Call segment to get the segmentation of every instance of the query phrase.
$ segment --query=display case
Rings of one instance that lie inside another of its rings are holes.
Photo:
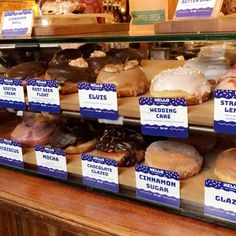
[[[208,101],[198,105],[188,106],[187,111],[189,135],[196,134],[199,140],[202,134],[210,139],[217,139],[217,143],[213,149],[206,153],[202,154],[204,159],[201,171],[192,177],[178,181],[180,188],[180,201],[178,206],[174,207],[168,204],[164,204],[157,200],[150,200],[143,198],[137,196],[136,180],[137,176],[137,166],[123,167],[118,167],[118,186],[117,191],[110,191],[97,187],[98,191],[102,191],[108,194],[111,198],[116,196],[134,201],[141,202],[153,207],[162,209],[190,217],[210,222],[234,229],[236,229],[236,218],[235,211],[231,212],[231,219],[215,217],[208,214],[204,213],[205,201],[204,192],[206,179],[217,179],[214,174],[214,168],[217,155],[224,150],[235,147],[231,139],[235,134],[230,135],[217,133],[214,130],[214,99],[212,94]],[[61,44],[66,44],[66,46],[75,45],[77,46],[83,43],[98,43],[111,46],[123,43],[126,45],[137,43],[141,52],[146,52],[154,47],[161,42],[165,43],[182,42],[184,46],[189,42],[209,42],[215,44],[229,42],[233,44],[236,39],[236,33],[198,34],[140,35],[131,35],[127,32],[109,32],[103,33],[86,35],[86,34],[70,37],[42,37],[20,38],[4,38],[0,39],[0,47],[2,52],[12,56],[22,62],[22,60],[44,60],[49,61],[59,48]],[[55,178],[38,173],[36,157],[34,148],[27,148],[23,147],[23,168],[14,168],[2,163],[1,167],[12,168],[17,171],[35,174],[39,177],[60,181],[66,184],[71,184],[91,188],[83,179],[82,168],[81,154],[66,154],[66,165],[68,173],[67,179]],[[151,97],[150,91],[138,96],[118,98],[118,113],[121,118],[121,124],[140,133],[141,131],[141,124],[139,102],[139,97]],[[104,121],[99,123],[97,118],[87,118],[80,114],[78,92],[66,95],[60,95],[60,112],[57,116],[64,117],[72,117],[80,121],[89,120],[97,127],[105,127]],[[140,62],[143,70],[147,77],[149,82],[159,73],[164,70],[184,66],[185,60],[153,60],[146,58]],[[1,110],[0,137],[9,140],[11,139],[10,134],[20,121],[19,114],[22,113],[11,109],[7,111],[2,108]],[[144,139],[148,145],[157,140],[166,140],[170,137],[162,137],[157,135],[153,136],[144,135]],[[235,190],[232,195],[232,201],[236,199]],[[26,110],[29,110],[28,102],[26,102]],[[96,191],[96,187],[92,185],[92,188]],[[232,182],[231,188],[236,185]],[[146,165],[143,161],[140,165]],[[114,123],[110,121],[105,121],[108,123]]]

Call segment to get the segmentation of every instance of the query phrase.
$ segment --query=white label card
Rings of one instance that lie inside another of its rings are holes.
[[[117,97],[116,86],[113,84],[107,84],[85,83],[80,83],[79,82],[78,87],[80,110],[82,116],[87,117],[102,119],[118,120],[118,102]]]
[[[136,181],[136,197],[146,199],[155,202],[157,202],[175,207],[179,207],[180,203],[180,184],[179,177],[178,173],[141,165],[136,165],[135,169]]]
[[[86,185],[94,187],[99,188],[105,189],[114,192],[118,192],[119,190],[118,173],[118,166],[116,161],[110,159],[94,156],[87,154],[82,154],[81,159],[82,159],[82,163],[83,183]]]
[[[205,214],[214,216],[215,217],[225,219],[236,223],[236,184],[223,182],[210,179],[205,180]]]
[[[32,31],[32,27],[33,23],[34,13],[32,9],[25,9],[25,10],[5,11],[2,13],[1,24],[1,33],[3,37],[16,36],[30,36]]]
[[[64,151],[60,149],[55,149],[36,145],[35,148],[36,157],[38,170],[39,173],[50,176],[63,179],[67,179],[68,176],[67,169],[66,157]]]
[[[18,142],[0,138],[0,163],[14,167],[20,168],[24,168],[23,157],[21,144]]]

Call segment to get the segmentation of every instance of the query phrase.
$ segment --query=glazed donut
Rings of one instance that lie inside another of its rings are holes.
[[[233,149],[229,149],[222,152],[217,156],[216,162],[214,170],[214,173],[218,179],[222,181],[236,184],[236,148],[231,148]]]
[[[144,93],[148,90],[149,84],[148,79],[136,60],[131,60],[133,61],[129,61],[124,64],[116,64],[118,65],[110,64],[106,65],[99,73],[96,82],[99,83],[108,83],[115,84],[117,88],[117,91],[118,97],[128,97],[137,96]]]
[[[201,72],[195,69],[188,67],[182,68],[184,67],[177,67],[179,68],[170,69],[163,71],[155,76],[151,83],[150,91],[152,96],[155,97],[181,98],[185,98],[188,105],[193,105],[201,103],[207,100],[211,91],[211,87],[207,80]]]
[[[147,149],[145,155],[145,163],[149,166],[166,170],[177,172],[179,173],[180,179],[188,178],[196,174],[201,170],[203,159],[196,149],[192,146],[184,143],[171,141],[158,141],[151,144]]]

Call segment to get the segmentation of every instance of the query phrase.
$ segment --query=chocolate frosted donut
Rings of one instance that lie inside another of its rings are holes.
[[[47,71],[47,76],[48,76],[53,80],[57,80],[59,84],[61,87],[60,93],[63,94],[68,94],[75,93],[78,91],[77,84],[79,82],[92,82],[96,81],[92,79],[91,71],[87,69],[89,68],[81,68],[76,66],[72,66],[67,64],[60,64],[58,65],[50,65]]]
[[[30,78],[34,78],[42,76],[45,74],[47,68],[47,64],[45,62],[39,61],[34,61],[32,62],[28,62],[22,63],[10,68],[10,69],[6,71],[5,76],[7,78],[16,78],[24,80]]]
[[[52,59],[49,64],[52,65],[64,64],[68,64],[70,61],[78,58],[81,57],[81,53],[79,49],[74,49],[71,48],[67,49],[61,50],[56,53]]]
[[[89,67],[89,68],[94,75],[95,80],[100,70],[104,68],[107,64],[118,64],[118,61],[114,58],[109,56],[105,56],[103,57],[91,57],[87,59],[87,60]]]
[[[76,154],[85,152],[90,151],[95,148],[96,142],[95,134],[92,128],[89,124],[85,122],[81,123],[78,123],[78,120],[70,118],[68,119],[63,119],[59,127],[58,125],[50,139],[49,143],[51,147],[64,149],[66,154]]]
[[[119,63],[124,63],[129,60],[137,60],[139,63],[140,64],[142,57],[141,59],[141,55],[138,50],[137,50],[133,48],[123,48],[119,49],[113,48],[114,49],[110,49],[107,53],[107,55],[112,57],[118,60]]]
[[[85,44],[81,46],[78,48],[80,51],[82,55],[82,57],[86,59],[90,57],[91,53],[95,52],[93,51],[98,51],[102,50],[102,48],[99,44],[95,43],[88,43],[86,44]]]
[[[113,159],[118,158],[118,166],[128,167],[140,162],[143,161],[146,144],[142,136],[135,131],[121,126],[120,127],[116,127],[105,129],[103,134],[98,140],[96,146],[97,150],[102,151],[100,153],[96,153],[101,156],[106,156]]]

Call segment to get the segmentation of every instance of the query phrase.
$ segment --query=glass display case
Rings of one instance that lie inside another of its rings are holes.
[[[1,63],[3,67],[9,67],[29,61],[43,61],[47,64],[52,63],[52,59],[56,52],[60,51],[62,46],[64,48],[71,47],[76,48],[85,43],[94,43],[102,45],[105,51],[114,46],[121,45],[135,46],[139,52],[148,55],[148,50],[155,52],[154,48],[159,48],[157,51],[161,51],[159,45],[164,44],[165,52],[168,50],[167,44],[176,46],[176,43],[181,43],[181,52],[177,54],[177,58],[182,55],[181,60],[174,59],[168,60],[164,56],[163,60],[152,60],[147,57],[140,61],[142,70],[147,77],[147,81],[148,87],[147,91],[137,96],[123,97],[118,97],[118,115],[121,120],[115,122],[110,120],[99,120],[96,118],[89,118],[80,113],[80,108],[78,95],[78,91],[64,95],[60,94],[60,111],[55,119],[55,124],[60,127],[62,121],[60,117],[73,118],[73,122],[84,125],[85,132],[93,132],[101,134],[112,124],[117,127],[121,125],[136,133],[141,133],[140,104],[139,97],[151,97],[149,90],[151,80],[159,73],[166,70],[182,66],[185,64],[185,60],[190,58],[188,43],[192,42],[204,45],[207,43],[212,44],[222,44],[229,43],[233,46],[236,39],[236,33],[218,34],[184,34],[162,35],[129,35],[128,32],[107,32],[109,33],[86,34],[71,37],[67,36],[19,38],[4,38],[0,39],[0,49],[2,56],[5,60]],[[138,166],[133,163],[124,168],[125,164],[118,167],[118,187],[110,191],[95,185],[87,184],[83,176],[81,154],[66,154],[66,168],[68,173],[66,178],[58,178],[45,174],[40,174],[37,164],[35,149],[23,146],[23,168],[14,168],[15,170],[38,175],[39,177],[54,178],[67,184],[74,184],[83,187],[105,192],[111,196],[116,196],[140,202],[169,211],[221,225],[231,228],[236,229],[236,215],[235,211],[230,212],[231,216],[230,219],[211,216],[204,212],[206,199],[205,180],[210,179],[217,180],[214,171],[217,156],[224,150],[234,147],[234,139],[235,133],[230,135],[217,133],[214,130],[214,111],[217,107],[214,108],[214,94],[212,91],[208,100],[200,104],[188,106],[187,110],[189,137],[185,140],[194,139],[200,143],[200,147],[207,145],[207,141],[211,140],[215,140],[214,148],[202,154],[203,160],[201,171],[193,176],[185,179],[177,180],[177,186],[179,183],[179,203],[175,207],[171,204],[160,202],[157,197],[151,200],[146,197],[139,197],[138,192],[136,178],[138,178],[138,167],[148,164],[142,159]],[[8,109],[2,108],[0,120],[0,137],[9,140],[13,137],[12,132],[15,128],[22,120],[22,112],[12,109]],[[159,136],[158,133],[154,136],[148,135],[143,135],[147,147],[152,143],[161,140],[169,141],[172,135]],[[233,202],[236,198],[235,183],[231,183],[232,193],[232,210],[235,206]],[[60,80],[60,75],[55,72],[54,80]],[[93,127],[91,131],[87,131],[87,122]],[[4,164],[1,160],[1,165],[7,168],[11,168],[8,164]],[[103,154],[105,158],[112,159],[110,154]],[[26,110],[29,111],[29,105],[26,97]],[[38,143],[39,145],[48,147],[48,143],[44,144]],[[46,130],[57,128],[47,126]],[[2,72],[2,77],[6,76],[6,72]],[[53,119],[47,112],[48,119]],[[156,194],[163,190],[157,189]],[[45,77],[40,76],[39,79],[45,79]],[[63,139],[66,133],[60,137]],[[41,111],[34,111],[39,114]],[[24,131],[19,131],[22,135]],[[142,149],[143,153],[147,150]],[[138,148],[142,145],[139,143]]]

